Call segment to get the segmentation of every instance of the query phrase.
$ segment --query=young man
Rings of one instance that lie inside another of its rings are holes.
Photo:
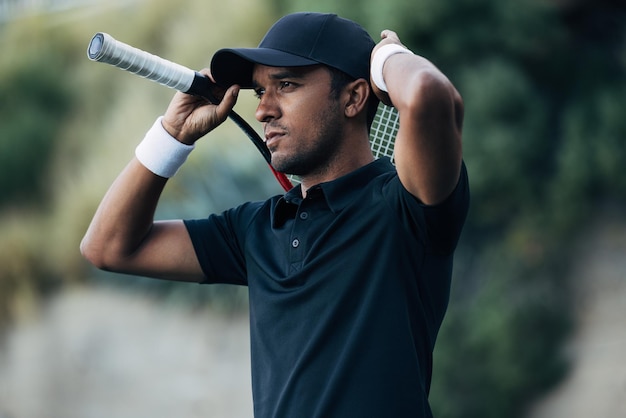
[[[222,102],[215,104],[177,92],[166,112],[146,135],[133,159],[107,192],[80,247],[85,257],[102,269],[174,280],[245,285],[249,287],[253,395],[255,417],[431,417],[428,401],[433,346],[448,303],[453,254],[467,213],[469,192],[461,151],[462,100],[448,79],[429,61],[405,49],[394,32],[384,31],[378,46],[359,25],[331,14],[299,13],[283,17],[269,31],[257,49],[220,49],[213,58],[209,75],[224,88]],[[259,99],[256,117],[262,124],[276,170],[301,176],[302,184],[282,196],[275,196],[264,202],[252,202],[200,220],[152,221],[161,191],[197,140],[223,122],[234,105],[240,88],[254,88]],[[386,159],[374,160],[368,143],[368,126],[377,97],[399,109],[401,123],[395,146],[396,168]]]

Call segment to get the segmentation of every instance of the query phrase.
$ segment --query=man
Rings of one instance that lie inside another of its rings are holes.
[[[451,83],[433,64],[403,47],[394,31],[384,31],[378,46],[359,25],[331,14],[299,13],[283,17],[269,31],[257,49],[222,49],[213,57],[209,76],[224,89],[222,101],[216,104],[178,92],[163,116],[138,147],[136,155],[107,192],[80,247],[85,257],[102,269],[166,279],[244,285],[249,288],[253,394],[255,417],[432,417],[428,401],[434,343],[447,306],[453,255],[468,209],[468,183],[461,152],[462,99]],[[264,202],[251,202],[201,220],[152,221],[161,191],[198,140],[225,120],[241,88],[254,88],[259,99],[256,118],[262,125],[275,169],[300,176],[302,185]],[[368,144],[368,128],[378,98],[397,107],[401,121],[395,147],[395,169],[388,159],[374,160]]]

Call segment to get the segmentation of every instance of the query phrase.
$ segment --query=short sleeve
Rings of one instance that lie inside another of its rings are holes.
[[[258,207],[252,203],[247,204],[231,209],[220,214],[214,214],[205,219],[185,220],[184,223],[190,236],[195,252],[206,278],[202,283],[221,283],[241,285],[247,285],[247,278],[244,251],[244,243],[246,230],[258,211]]]
[[[424,205],[423,208],[427,234],[430,243],[430,247],[434,253],[441,254],[450,254],[455,250],[469,209],[469,200],[470,198],[468,176],[465,164],[463,162],[458,183],[454,190],[446,200],[439,204],[431,206]]]

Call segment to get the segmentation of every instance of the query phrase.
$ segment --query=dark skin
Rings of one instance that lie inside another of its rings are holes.
[[[350,172],[374,160],[367,139],[367,129],[362,117],[367,101],[369,90],[367,82],[362,79],[349,84],[335,100],[331,92],[331,74],[325,67],[319,66],[288,68],[257,66],[254,71],[254,80],[259,101],[255,117],[263,124],[266,143],[272,154],[272,163],[279,170],[292,174],[298,174],[301,178],[303,194],[313,185],[334,179]]]
[[[274,165],[281,170],[297,172],[301,176],[303,196],[312,185],[338,178],[373,161],[369,146],[366,122],[367,100],[372,91],[367,80],[359,79],[346,86],[336,99],[330,92],[330,73],[322,66],[294,68],[271,67],[256,65],[253,74],[259,101],[255,117],[263,125],[266,143],[271,152]],[[424,204],[433,205],[442,202],[453,190],[459,178],[462,154],[461,137],[463,106],[461,97],[447,78],[429,61],[417,55],[398,54],[390,57],[384,65],[383,73],[389,92],[385,94],[373,86],[373,91],[382,101],[395,105],[400,115],[401,123],[395,146],[395,159],[399,178],[406,189]],[[105,195],[81,244],[81,252],[90,262],[102,269],[170,280],[201,281],[203,274],[182,220],[154,221],[154,211],[167,180],[153,174],[134,157]],[[222,98],[219,104],[212,104],[203,99],[179,93],[174,96],[164,116],[163,127],[176,139],[187,144],[193,143],[224,122],[237,100],[239,86],[233,86],[225,91],[215,92]],[[382,31],[382,40],[374,50],[387,43],[401,43],[393,31]]]

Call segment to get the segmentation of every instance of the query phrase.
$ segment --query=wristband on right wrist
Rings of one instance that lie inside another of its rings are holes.
[[[195,147],[195,145],[189,145],[181,143],[173,137],[162,127],[162,116],[157,119],[153,125],[148,131],[142,141],[137,147],[135,151],[136,158],[149,170],[160,177],[169,178],[174,175],[186,160],[188,156]]]

